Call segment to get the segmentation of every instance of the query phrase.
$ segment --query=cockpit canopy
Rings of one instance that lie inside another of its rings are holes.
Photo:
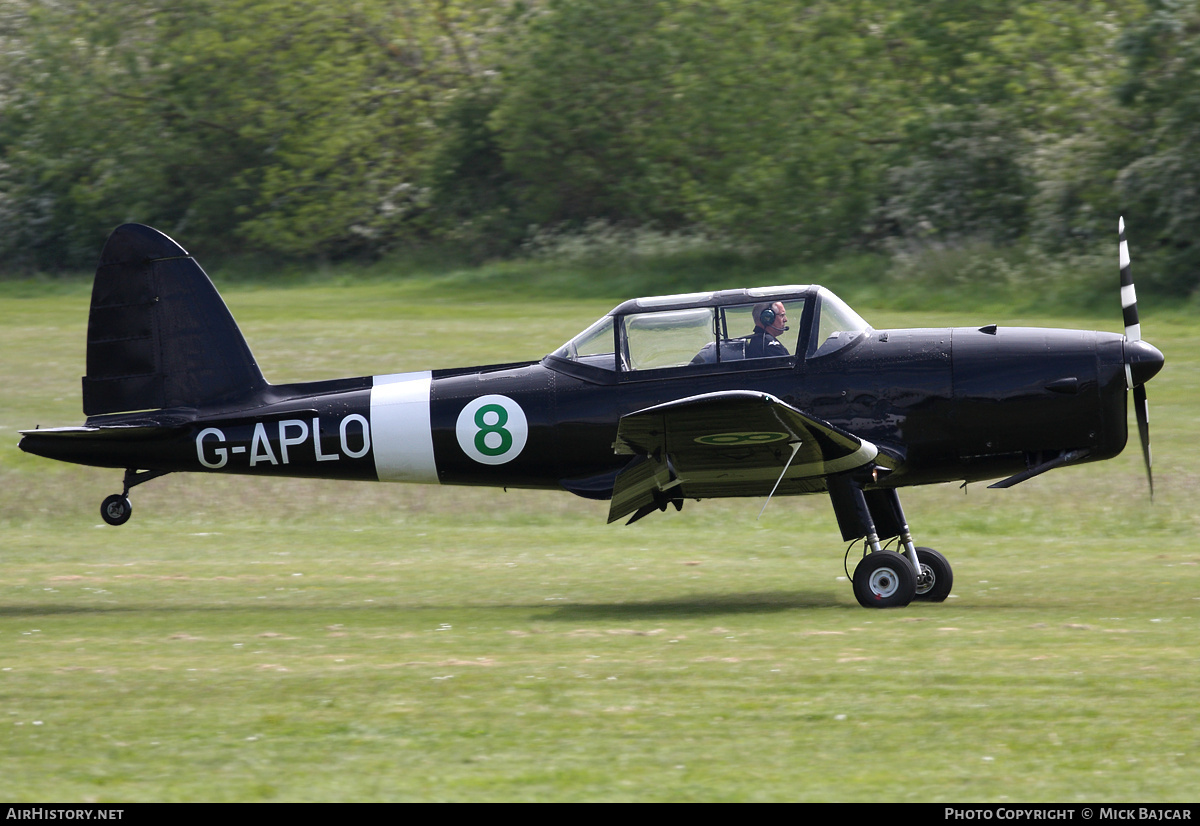
[[[585,368],[631,378],[652,370],[687,368],[702,370],[747,368],[795,363],[797,354],[806,359],[825,356],[847,346],[872,329],[852,308],[823,286],[787,286],[638,298],[623,303],[546,357],[551,366]],[[773,335],[764,343],[763,330]]]

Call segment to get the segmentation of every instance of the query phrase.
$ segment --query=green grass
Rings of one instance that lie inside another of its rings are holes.
[[[136,488],[134,520],[118,530],[100,524],[98,502],[120,487],[120,473],[53,464],[16,450],[18,429],[79,423],[88,284],[8,284],[0,292],[0,720],[0,797],[11,801],[690,800],[739,801],[1191,801],[1200,778],[1194,683],[1200,662],[1200,551],[1196,549],[1200,336],[1184,318],[1143,311],[1145,334],[1168,358],[1150,389],[1157,497],[1151,506],[1136,447],[1107,463],[1057,471],[1006,491],[938,486],[903,493],[919,542],[942,549],[955,567],[956,589],[946,604],[877,612],[858,608],[843,571],[842,544],[826,497],[775,499],[757,521],[761,500],[706,501],[626,527],[604,525],[606,505],[549,493],[176,475]],[[466,273],[440,280],[230,285],[225,294],[269,380],[278,382],[537,358],[614,305],[614,297],[534,299],[525,288],[476,290]],[[875,326],[1035,323],[1118,330],[1120,313],[1054,318],[981,302],[966,313],[896,311],[882,299],[856,306]]]

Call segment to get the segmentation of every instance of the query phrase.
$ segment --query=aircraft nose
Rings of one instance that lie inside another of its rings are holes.
[[[1164,363],[1164,355],[1156,348],[1143,340],[1125,341],[1125,360],[1131,379],[1131,387],[1143,385],[1155,376],[1161,369]]]

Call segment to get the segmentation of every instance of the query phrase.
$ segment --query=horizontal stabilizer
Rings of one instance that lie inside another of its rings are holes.
[[[91,426],[36,429],[21,432],[22,438],[18,446],[25,452],[51,459],[103,467],[129,467],[131,447],[145,455],[148,445],[178,439],[187,433],[190,424],[184,420],[170,423],[110,426],[97,427]]]

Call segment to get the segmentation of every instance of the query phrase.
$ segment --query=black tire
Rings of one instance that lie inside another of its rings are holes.
[[[953,585],[953,574],[951,566],[944,556],[932,548],[917,546],[916,551],[922,574],[918,580],[915,600],[929,602],[942,602],[949,596]]]
[[[907,606],[916,594],[916,578],[909,560],[897,553],[889,551],[880,551],[869,554],[860,561],[853,574],[853,589],[860,606],[871,608],[886,608]]]
[[[127,497],[121,494],[113,494],[103,500],[100,510],[103,520],[110,525],[117,526],[122,525],[130,519],[132,510],[131,502]]]

